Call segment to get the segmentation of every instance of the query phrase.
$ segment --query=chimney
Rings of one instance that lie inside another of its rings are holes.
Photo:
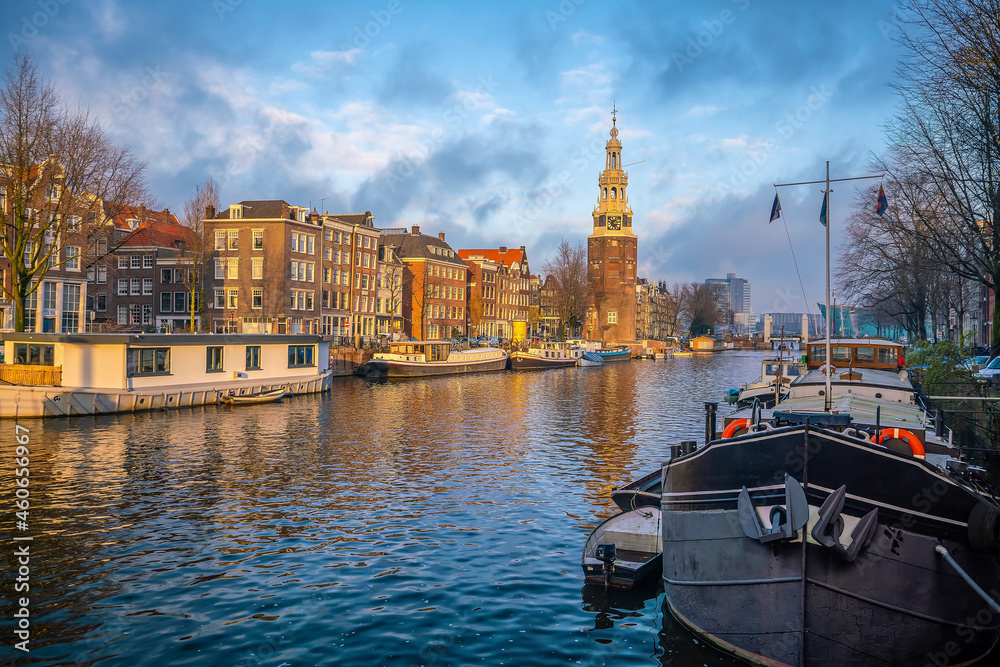
[[[206,219],[214,219],[216,212],[215,207],[211,205],[207,205],[205,211],[205,215]]]
[[[418,225],[413,225],[412,228],[412,234],[415,235],[419,235],[420,233],[420,229]]]
[[[445,239],[445,232],[441,231],[440,231],[438,235],[439,239],[442,241],[446,240]]]
[[[312,224],[317,225],[319,224],[319,214],[317,211],[313,211],[310,215],[310,219],[312,223]]]
[[[505,246],[500,246],[499,249],[500,254],[504,254],[507,252],[508,248]]]

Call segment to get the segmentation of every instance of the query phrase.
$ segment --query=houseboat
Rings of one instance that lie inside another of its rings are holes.
[[[744,384],[738,389],[730,389],[727,393],[727,399],[732,396],[738,408],[750,406],[756,399],[765,407],[771,407],[777,402],[788,395],[791,382],[807,372],[806,362],[781,357],[763,359],[761,365],[761,374],[755,381]]]
[[[397,378],[456,374],[502,370],[507,366],[508,356],[505,350],[495,348],[474,348],[467,350],[453,350],[450,342],[437,340],[433,341],[422,341],[413,340],[391,342],[389,353],[378,353],[362,367],[364,376],[370,378]]]
[[[224,396],[254,395],[283,387],[290,394],[315,393],[330,389],[329,343],[320,336],[299,334],[99,334],[5,333],[3,345],[5,363],[0,364],[0,417],[42,417],[131,412],[222,403]]]
[[[575,346],[569,342],[554,341],[556,342],[540,342],[526,350],[514,352],[510,359],[510,367],[514,370],[535,370],[573,366],[577,365],[578,360],[586,352],[583,348]]]
[[[716,437],[711,403],[705,447],[674,447],[661,472],[661,503],[663,527],[663,579],[667,604],[674,616],[710,643],[757,665],[922,664],[944,646],[955,647],[941,664],[970,664],[988,654],[1000,637],[1000,625],[977,621],[966,642],[954,642],[955,631],[986,610],[995,619],[1000,607],[988,592],[1000,587],[996,554],[1000,547],[1000,504],[986,471],[958,459],[941,424],[936,423],[917,405],[905,372],[897,372],[899,344],[881,339],[843,339],[831,342],[830,365],[824,340],[807,344],[807,373],[789,384],[789,396],[773,409],[750,409],[728,416],[721,437]]]

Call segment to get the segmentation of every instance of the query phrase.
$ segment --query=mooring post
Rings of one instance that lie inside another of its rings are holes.
[[[706,420],[705,428],[706,444],[716,439],[716,413],[718,402],[705,402]]]

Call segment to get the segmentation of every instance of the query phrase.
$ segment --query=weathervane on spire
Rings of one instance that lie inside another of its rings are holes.
[[[616,115],[617,111],[616,104],[613,100],[613,125],[615,124],[616,120]]]

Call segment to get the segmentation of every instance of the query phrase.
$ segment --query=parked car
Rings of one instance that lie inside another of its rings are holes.
[[[989,355],[977,355],[960,363],[960,367],[973,372],[977,371],[982,367],[986,366],[990,360]]]
[[[996,380],[1000,380],[1000,356],[992,360],[985,368],[981,368],[978,372],[974,373],[974,377],[978,380],[984,380],[992,384]]]

